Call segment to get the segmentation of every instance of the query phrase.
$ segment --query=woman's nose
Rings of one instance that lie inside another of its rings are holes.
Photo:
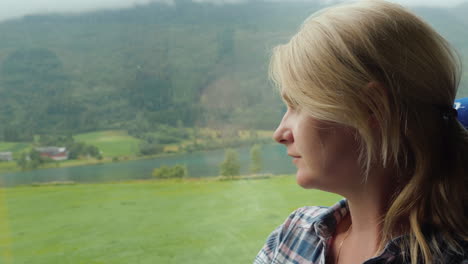
[[[284,127],[280,124],[280,125],[276,130],[273,135],[273,139],[279,143],[282,144],[290,144],[290,143],[294,142],[293,134],[292,134],[291,130]]]

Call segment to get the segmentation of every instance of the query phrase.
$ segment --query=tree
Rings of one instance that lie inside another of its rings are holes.
[[[218,49],[217,61],[220,62],[224,60],[225,65],[226,64],[232,64],[232,60],[234,57],[234,30],[231,28],[226,28],[219,32],[217,37]]]
[[[240,174],[240,164],[238,156],[238,154],[235,150],[231,149],[227,149],[225,152],[225,157],[223,162],[221,163],[220,168],[220,172],[222,176],[232,176],[230,177],[235,176]]]
[[[171,85],[171,81],[168,73],[162,72],[158,74],[151,72],[146,72],[139,70],[136,74],[132,84],[132,89],[129,90],[128,98],[131,104],[135,106],[140,111],[158,111],[168,109],[172,104],[172,94],[173,90]]]
[[[86,153],[92,157],[97,158],[100,156],[100,151],[96,146],[92,145],[86,145],[85,150]]]
[[[251,157],[250,172],[253,173],[257,173],[261,171],[263,166],[261,154],[261,146],[258,144],[254,144],[250,150],[250,159]]]
[[[83,108],[76,103],[72,103],[72,98],[66,93],[66,89],[70,86],[70,77],[66,72],[62,62],[55,52],[46,48],[36,48],[26,49],[20,48],[7,55],[2,62],[0,66],[0,98],[2,98],[2,104],[0,107],[0,113],[10,118],[2,121],[3,128],[14,125],[21,130],[25,130],[43,131],[45,127],[51,127],[64,129],[76,129],[78,126],[75,122]],[[5,115],[12,109],[14,115]]]
[[[33,149],[30,152],[22,153],[17,161],[17,165],[23,169],[35,169],[47,162],[51,162],[52,160],[51,159],[46,157],[42,157],[40,153],[37,150]]]
[[[155,168],[152,173],[152,176],[159,179],[178,178],[188,177],[188,170],[186,166],[184,165],[179,165],[179,164],[172,167],[164,166],[159,167],[161,168]]]
[[[3,124],[4,128],[3,129],[3,136],[2,140],[4,141],[13,142],[25,142],[32,141],[33,139],[33,135],[32,131],[28,129],[24,129],[14,126],[9,126],[5,124]]]
[[[28,157],[27,153],[21,153],[21,155],[19,157],[16,161],[17,164],[20,168],[25,169],[27,168],[28,164],[28,160],[27,156]]]
[[[44,157],[41,156],[40,152],[34,149],[32,149],[29,154],[30,159],[29,164],[29,168],[34,169],[38,168],[39,167],[44,163],[52,161],[50,158]]]
[[[164,150],[164,146],[160,144],[156,143],[152,143],[142,142],[141,144],[140,142],[139,151],[140,155],[144,155],[142,156],[148,155],[152,155],[162,153]]]

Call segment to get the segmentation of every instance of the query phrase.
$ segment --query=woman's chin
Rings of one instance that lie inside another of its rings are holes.
[[[317,181],[311,174],[299,169],[296,173],[296,181],[298,185],[306,189],[310,189],[318,187],[317,186]]]
[[[333,183],[326,180],[326,177],[320,177],[324,175],[317,175],[309,173],[303,173],[302,171],[298,170],[296,173],[296,181],[298,185],[305,189],[312,189],[343,195],[339,190],[338,187],[341,185],[337,184],[333,184]]]

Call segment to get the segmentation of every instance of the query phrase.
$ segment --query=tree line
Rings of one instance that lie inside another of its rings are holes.
[[[224,160],[219,164],[220,174],[221,176],[233,178],[235,176],[240,175],[241,164],[240,164],[238,152],[233,149],[225,149],[225,155]],[[162,166],[153,170],[152,175],[154,178],[161,179],[182,178],[189,177],[187,166],[185,165],[178,164],[174,166]],[[252,174],[256,174],[260,172],[263,168],[263,164],[261,152],[261,145],[256,144],[251,147],[250,152],[250,163],[249,172]]]

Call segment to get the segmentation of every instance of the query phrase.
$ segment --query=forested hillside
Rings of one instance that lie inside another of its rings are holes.
[[[283,111],[282,105],[267,79],[268,58],[271,48],[290,37],[305,18],[320,6],[310,3],[266,3],[254,1],[248,3],[227,5],[199,4],[188,1],[176,1],[176,5],[153,4],[127,9],[95,12],[77,15],[36,15],[0,23],[0,120],[1,124],[0,141],[30,141],[34,134],[71,134],[108,129],[122,129],[135,132],[152,131],[159,123],[174,126],[217,128],[228,125],[235,128],[273,129],[279,120]],[[468,7],[464,5],[453,9],[416,9],[417,13],[428,19],[438,29],[464,54],[468,54],[468,21],[465,17]],[[466,88],[460,95],[468,96]],[[464,79],[468,78],[465,70]]]

